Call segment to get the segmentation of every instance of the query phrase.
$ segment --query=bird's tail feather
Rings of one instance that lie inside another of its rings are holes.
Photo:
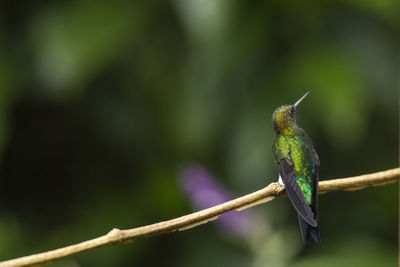
[[[302,233],[303,241],[306,243],[308,243],[310,239],[310,236],[314,239],[316,243],[319,243],[320,241],[320,236],[318,226],[316,227],[314,227],[310,225],[304,220],[299,215],[299,220],[300,228]]]

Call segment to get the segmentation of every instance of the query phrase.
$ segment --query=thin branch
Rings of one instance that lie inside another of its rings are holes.
[[[145,237],[177,231],[181,231],[189,229],[216,219],[222,214],[228,211],[235,210],[241,210],[270,201],[280,196],[284,196],[285,192],[283,187],[276,183],[270,183],[267,187],[247,195],[232,200],[216,206],[193,213],[177,218],[149,225],[131,229],[124,230],[114,229],[105,235],[87,241],[61,248],[45,252],[1,262],[0,267],[30,266],[34,265],[39,266],[53,261],[100,247],[113,244],[128,243],[139,237]],[[323,194],[329,192],[342,190],[347,191],[354,191],[373,186],[379,186],[396,182],[400,177],[400,168],[396,168],[385,171],[353,177],[338,179],[327,180],[319,183],[319,194]]]

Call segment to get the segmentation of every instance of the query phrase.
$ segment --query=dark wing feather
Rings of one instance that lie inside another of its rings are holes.
[[[313,180],[313,184],[312,201],[311,208],[315,215],[315,218],[317,218],[318,202],[318,188],[319,182],[320,162],[319,157],[314,148],[313,142],[312,142],[311,138],[307,135],[303,129],[300,130],[302,131],[304,138],[305,136],[306,141],[309,145],[311,152],[312,159],[311,159],[313,163],[315,171],[315,176]]]
[[[315,170],[315,178],[313,182],[314,183],[313,188],[312,199],[312,203],[311,207],[314,213],[315,217],[316,218],[317,218],[318,202],[318,189],[319,181],[320,163],[319,158],[314,148],[312,148],[313,164],[314,162]]]
[[[289,152],[289,154],[286,157],[281,159],[278,163],[279,172],[285,185],[285,189],[287,193],[289,198],[299,215],[310,225],[317,228],[317,222],[314,213],[311,208],[307,203],[305,198],[295,178],[294,164]]]

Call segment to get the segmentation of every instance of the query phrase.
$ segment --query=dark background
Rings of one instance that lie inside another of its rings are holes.
[[[278,179],[270,148],[274,135],[271,124],[271,114],[278,105],[293,103],[306,92],[311,93],[298,108],[299,123],[312,138],[321,160],[321,180],[363,174],[397,167],[399,57],[398,48],[398,1],[308,1],[304,3],[280,1],[177,0],[173,1],[122,1],[1,1],[0,13],[0,259],[4,260],[69,245],[104,234],[114,227],[131,228],[177,217],[209,205],[198,195],[211,194],[216,203],[257,190]],[[336,192],[320,196],[319,213],[322,244],[303,245],[295,212],[287,199],[280,199],[251,209],[216,223],[210,223],[188,231],[137,240],[130,244],[103,248],[56,262],[52,266],[376,266],[396,266],[397,259],[397,185],[389,185],[355,192]],[[201,186],[184,187],[195,177],[208,181],[204,191]]]

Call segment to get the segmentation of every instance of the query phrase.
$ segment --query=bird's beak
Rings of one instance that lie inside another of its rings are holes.
[[[296,108],[301,101],[310,93],[308,92],[298,100],[293,106]]]

